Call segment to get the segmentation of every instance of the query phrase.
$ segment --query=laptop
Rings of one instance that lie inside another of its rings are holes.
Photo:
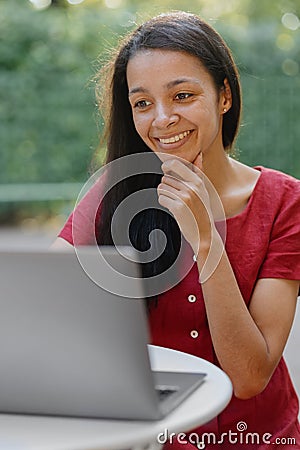
[[[205,380],[205,374],[187,373],[153,372],[151,368],[147,346],[149,339],[145,301],[143,297],[143,284],[139,263],[128,260],[124,255],[133,251],[124,247],[122,254],[112,246],[100,247],[103,258],[99,260],[99,251],[97,247],[82,248],[79,260],[74,250],[0,250],[0,412],[97,418],[155,420],[161,419],[179,404]],[[82,259],[90,270],[100,274],[107,269],[107,263],[131,275],[135,292],[141,293],[133,298],[123,297],[98,285],[82,266]]]

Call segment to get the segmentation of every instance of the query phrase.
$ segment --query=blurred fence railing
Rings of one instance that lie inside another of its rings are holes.
[[[25,183],[23,184],[0,184],[0,203],[17,202],[51,201],[62,200],[76,200],[77,197],[84,183]]]

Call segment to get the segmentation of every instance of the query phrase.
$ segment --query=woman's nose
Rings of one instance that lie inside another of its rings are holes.
[[[167,106],[162,104],[158,104],[155,109],[155,115],[152,124],[155,128],[163,129],[167,128],[178,121],[179,117],[178,116],[173,110],[173,109]]]

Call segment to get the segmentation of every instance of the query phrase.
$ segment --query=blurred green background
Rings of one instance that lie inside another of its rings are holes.
[[[300,0],[177,0],[153,2],[141,0],[0,0],[0,225],[22,224],[26,220],[62,222],[70,211],[83,183],[88,179],[91,158],[96,154],[100,165],[104,151],[98,144],[103,124],[96,107],[92,79],[101,62],[120,37],[144,19],[161,12],[179,9],[198,13],[212,24],[223,36],[232,50],[240,71],[243,90],[243,117],[241,130],[236,146],[236,158],[250,165],[264,165],[278,169],[300,178],[300,154],[298,150],[300,139]]]

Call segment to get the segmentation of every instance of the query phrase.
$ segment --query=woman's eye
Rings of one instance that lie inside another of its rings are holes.
[[[147,107],[151,105],[151,102],[146,100],[139,100],[141,101],[137,101],[134,105],[134,108],[137,108],[142,109]]]
[[[183,93],[179,93],[176,95],[176,99],[180,100],[184,100],[192,96],[194,94],[188,93],[187,93],[181,92]]]

